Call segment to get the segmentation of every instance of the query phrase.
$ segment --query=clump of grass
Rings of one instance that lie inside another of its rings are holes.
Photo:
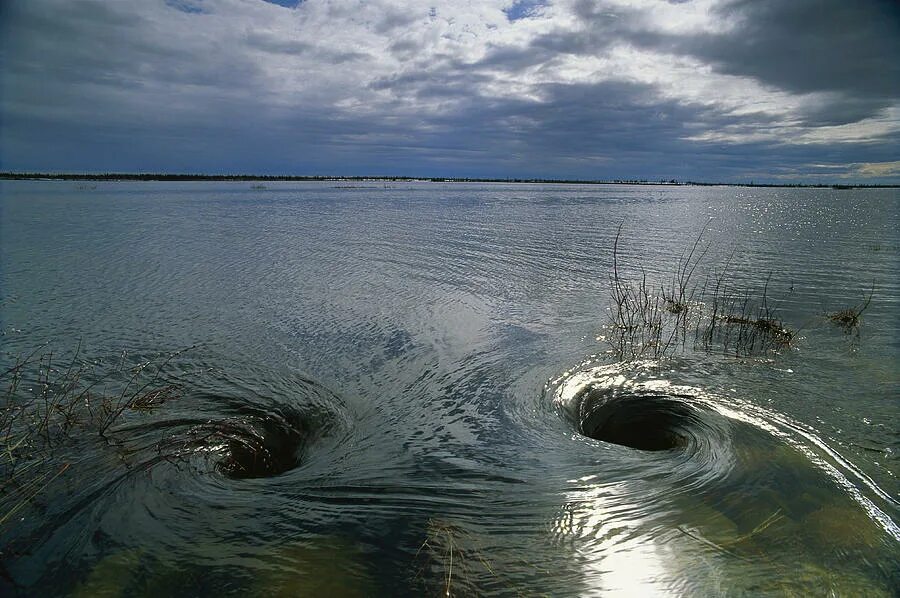
[[[667,282],[660,284],[650,283],[643,267],[638,267],[638,275],[628,279],[619,269],[620,226],[615,238],[613,249],[613,270],[610,277],[612,304],[608,340],[619,359],[669,356],[690,344],[708,350],[719,345],[725,352],[740,356],[779,350],[791,345],[796,333],[783,323],[768,296],[769,278],[761,292],[756,293],[729,284],[729,258],[716,276],[707,275],[702,282],[697,282],[697,273],[711,246],[702,242],[705,228],[679,258],[675,271]]]
[[[670,298],[665,298],[665,310],[670,313],[677,315],[685,312],[689,307],[684,303],[682,303]]]
[[[84,443],[92,441],[115,450],[123,445],[123,440],[114,430],[127,411],[152,409],[179,396],[178,386],[161,382],[165,367],[177,352],[162,360],[149,360],[127,368],[125,353],[119,363],[108,368],[81,358],[81,346],[59,366],[56,355],[44,345],[23,358],[19,357],[0,374],[0,386],[5,387],[0,404],[0,534],[4,534],[16,515],[29,508],[37,506],[57,479],[78,474],[79,451],[85,448]]]
[[[786,328],[782,322],[773,318],[762,317],[755,319],[741,316],[727,315],[722,317],[722,320],[725,324],[734,325],[751,330],[772,340],[775,345],[788,346],[793,338],[794,332]]]
[[[727,352],[732,352],[737,355],[751,355],[755,353],[776,351],[790,346],[796,333],[782,322],[776,307],[770,303],[768,293],[771,276],[768,276],[761,292],[755,294],[745,289],[730,290],[725,282],[728,272],[727,265],[717,278],[711,294],[704,293],[709,312],[709,318],[701,321],[698,327],[704,348],[708,350],[716,344],[721,344]]]
[[[157,389],[149,390],[132,398],[127,408],[140,411],[150,411],[170,401],[180,397],[180,387],[170,384]]]
[[[859,337],[859,329],[862,315],[870,305],[874,292],[874,287],[861,304],[835,312],[825,314],[829,321],[842,329],[845,334],[849,335],[854,333]]]

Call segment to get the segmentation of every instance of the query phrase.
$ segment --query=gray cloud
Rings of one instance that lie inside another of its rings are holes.
[[[301,54],[308,53],[314,50],[313,44],[302,40],[290,39],[284,39],[268,33],[255,31],[251,31],[246,34],[246,41],[249,47],[257,49],[262,51],[276,54],[280,53],[287,54]]]
[[[245,41],[248,48],[274,54],[301,55],[306,55],[319,61],[336,65],[351,61],[372,58],[368,53],[355,51],[334,51],[323,48],[313,43],[295,39],[286,39],[267,33],[256,31],[251,31],[246,34]]]
[[[628,32],[628,39],[642,46],[695,57],[722,73],[756,79],[762,83],[793,93],[829,92],[828,101],[820,103],[807,117],[809,125],[844,124],[873,116],[900,99],[900,5],[892,0],[870,0],[859,2],[835,0],[732,0],[718,9],[719,16],[725,21],[737,23],[734,29],[725,33],[677,36],[635,31]]]
[[[748,75],[786,90],[798,92],[833,91],[897,98],[900,91],[900,6],[892,0],[868,0],[857,2],[838,0],[734,0],[719,9],[724,17],[737,20],[739,26],[731,33],[715,36],[702,36],[674,44],[678,48],[696,55],[729,74]]]

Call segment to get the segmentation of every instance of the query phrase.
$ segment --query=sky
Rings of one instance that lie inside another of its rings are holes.
[[[40,172],[139,172],[682,180],[737,182],[900,183],[900,2],[893,0],[191,0],[1,0],[0,5],[0,170]]]

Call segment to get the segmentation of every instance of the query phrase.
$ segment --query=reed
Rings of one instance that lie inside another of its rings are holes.
[[[71,356],[59,365],[57,355],[44,344],[24,357],[17,357],[12,364],[0,373],[0,385],[4,388],[0,406],[0,534],[5,532],[16,516],[51,495],[50,486],[58,480],[78,474],[79,450],[85,448],[84,443],[92,441],[113,450],[121,449],[124,440],[115,431],[115,426],[122,421],[126,412],[153,409],[179,396],[178,385],[161,382],[165,367],[178,352],[159,360],[149,360],[127,368],[125,353],[117,364],[107,368],[81,358],[81,344]]]
[[[835,312],[827,313],[826,316],[831,323],[841,328],[846,335],[855,334],[858,338],[862,314],[866,311],[871,303],[874,292],[874,284],[868,296],[864,298],[863,302],[855,306]]]
[[[430,518],[425,525],[425,539],[415,553],[414,560],[418,566],[414,581],[419,585],[419,595],[451,597],[456,596],[476,596],[500,594],[506,596],[546,596],[536,592],[521,581],[513,579],[505,574],[509,571],[530,571],[536,576],[544,577],[554,575],[553,571],[530,561],[528,550],[520,550],[514,555],[504,555],[493,561],[489,554],[497,558],[496,546],[488,545],[483,537],[467,529],[464,525],[446,519]]]
[[[669,356],[688,347],[710,350],[719,348],[725,353],[742,356],[775,351],[789,347],[796,334],[781,321],[777,308],[768,295],[770,276],[759,294],[735,285],[729,276],[731,256],[717,271],[702,267],[711,245],[704,243],[705,227],[679,258],[674,271],[665,283],[650,282],[643,266],[638,266],[636,275],[626,276],[620,267],[619,246],[622,230],[620,224],[613,245],[613,267],[610,276],[611,302],[607,339],[618,359],[651,358],[656,359]],[[700,281],[698,272],[707,272]]]

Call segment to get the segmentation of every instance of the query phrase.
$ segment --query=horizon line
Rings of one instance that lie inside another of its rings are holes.
[[[725,182],[670,179],[617,179],[577,179],[530,177],[464,177],[442,176],[374,175],[297,175],[275,174],[232,174],[121,172],[54,173],[1,171],[0,180],[25,180],[144,181],[269,181],[277,182],[356,181],[455,182],[511,183],[528,184],[567,184],[600,185],[625,184],[634,185],[768,187],[847,188],[899,188],[900,183],[885,183],[787,182],[783,183],[763,182]]]

